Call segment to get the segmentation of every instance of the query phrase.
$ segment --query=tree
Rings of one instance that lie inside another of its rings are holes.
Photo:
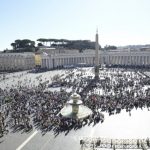
[[[18,47],[19,49],[20,45],[21,40],[19,39],[17,40],[15,40],[16,46],[17,49]]]
[[[48,40],[44,38],[41,38],[36,40],[40,42],[41,42],[44,46],[46,42],[46,46],[48,41]]]
[[[24,39],[22,40],[15,40],[15,42],[13,43],[11,43],[12,48],[13,46],[13,51],[16,52],[31,52],[35,51],[35,42],[28,39]]]
[[[16,43],[11,43],[11,45],[13,48],[13,50],[16,50]]]
[[[39,47],[44,45],[42,43],[38,43],[38,47]]]
[[[104,48],[104,50],[113,50],[117,49],[117,47],[112,45],[106,45]]]

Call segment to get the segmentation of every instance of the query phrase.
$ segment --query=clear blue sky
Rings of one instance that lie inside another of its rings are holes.
[[[99,34],[99,43],[103,46],[107,44],[121,46],[119,45],[140,44],[150,44],[150,0],[1,0],[0,3],[0,50],[7,48],[11,48],[10,43],[17,39],[27,39],[36,40],[39,38],[63,38],[75,40],[76,39],[82,39],[95,40],[95,35],[96,29],[98,26]]]

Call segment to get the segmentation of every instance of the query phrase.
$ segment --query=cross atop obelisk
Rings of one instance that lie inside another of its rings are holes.
[[[99,48],[98,35],[98,30],[97,28],[95,39],[95,79],[99,79]]]

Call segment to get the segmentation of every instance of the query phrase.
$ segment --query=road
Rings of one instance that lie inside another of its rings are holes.
[[[73,150],[81,149],[80,148],[80,138],[81,140],[84,136],[85,137],[89,136],[89,132],[91,135],[93,128],[92,130],[92,125],[91,127],[87,127],[80,129],[82,130],[73,131],[75,130],[70,131],[66,136],[65,133],[61,133],[57,136],[54,135],[53,131],[48,132],[44,135],[39,131],[35,130],[35,129],[29,133],[21,133],[21,131],[14,133],[11,132],[7,134],[9,135],[4,135],[4,137],[0,138],[0,150],[40,150],[46,150],[50,149],[57,150],[70,150],[70,148]]]

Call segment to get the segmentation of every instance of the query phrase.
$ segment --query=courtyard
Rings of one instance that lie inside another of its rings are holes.
[[[14,149],[18,150],[22,149],[27,150],[25,149],[33,150],[31,149],[42,150],[51,149],[58,150],[62,149],[66,150],[71,148],[73,150],[80,149],[80,140],[86,137],[94,138],[95,137],[119,139],[141,139],[150,137],[149,128],[150,124],[149,101],[148,102],[149,94],[149,83],[148,85],[149,78],[141,72],[133,70],[115,69],[106,69],[100,71],[100,80],[96,82],[93,82],[94,76],[93,68],[89,67],[90,68],[80,68],[65,70],[57,70],[40,73],[29,73],[25,71],[6,75],[5,79],[0,81],[2,91],[5,93],[5,99],[10,99],[12,93],[20,91],[22,95],[24,91],[28,96],[32,94],[32,98],[21,98],[26,101],[25,107],[30,106],[29,99],[40,104],[42,101],[39,94],[43,92],[52,94],[57,101],[58,99],[58,106],[62,108],[68,100],[69,97],[74,91],[80,94],[84,104],[89,107],[94,111],[103,113],[105,118],[103,122],[94,123],[94,121],[77,129],[72,129],[67,132],[64,130],[55,135],[53,130],[47,130],[43,132],[43,127],[41,130],[41,125],[37,126],[33,123],[32,115],[40,112],[41,111],[40,107],[48,108],[42,105],[41,104],[38,110],[35,108],[30,107],[31,112],[30,119],[30,124],[33,124],[33,128],[28,132],[24,132],[24,130],[14,130],[14,127],[9,129],[9,133],[0,138],[0,149]],[[27,92],[35,91],[35,89],[39,91],[33,94]],[[11,99],[9,105],[15,107],[15,103],[11,105]],[[12,113],[10,110],[7,121]],[[6,112],[7,107],[2,109]],[[19,111],[11,108],[12,111]],[[57,114],[57,107],[54,114]],[[14,120],[12,120],[12,124],[14,125]],[[139,102],[137,106],[136,100]],[[59,106],[59,102],[63,104]],[[45,118],[41,119],[45,121]],[[23,105],[21,100],[21,105]],[[130,102],[132,103],[125,103]],[[46,123],[47,121],[42,124]]]

